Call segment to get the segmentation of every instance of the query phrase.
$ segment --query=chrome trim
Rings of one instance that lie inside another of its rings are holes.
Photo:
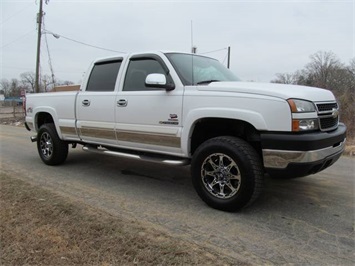
[[[85,100],[82,101],[82,106],[85,107],[89,107],[91,103],[90,100],[85,99]]]
[[[85,151],[116,156],[131,159],[137,159],[146,161],[150,162],[167,164],[172,165],[178,165],[182,166],[190,164],[190,160],[186,158],[176,159],[167,159],[162,156],[163,157],[152,157],[148,155],[142,155],[127,153],[115,151],[111,151],[103,148],[97,148],[90,146],[84,146],[83,149]]]
[[[339,124],[339,117],[335,118],[331,115],[326,115],[328,116],[318,116],[318,123],[320,131],[325,132],[331,131],[337,128],[338,128]],[[337,121],[335,125],[333,127],[325,128],[322,127],[322,123],[321,120],[325,118],[330,118],[337,119]]]
[[[115,132],[113,129],[103,128],[82,127],[81,127],[80,130],[80,137],[88,137],[104,139],[116,140]]]
[[[322,132],[325,132],[333,130],[337,128],[339,124],[339,106],[337,102],[335,101],[331,102],[317,102],[315,103],[318,116],[318,120],[319,128]],[[337,119],[337,121],[333,127],[325,128],[322,127],[321,119],[331,118],[336,119]],[[323,111],[320,111],[319,108],[320,105],[329,105],[331,109]],[[334,106],[334,107],[332,106],[333,104]]]
[[[328,147],[323,149],[308,151],[291,151],[279,150],[263,149],[262,152],[263,152],[264,166],[266,168],[276,168],[283,169],[287,167],[289,163],[305,163],[318,161],[326,158],[326,157],[338,155],[338,154],[343,152],[345,147],[345,143],[346,139],[340,143],[336,146]]]
[[[223,153],[214,153],[205,158],[205,159],[201,166],[201,180],[204,186],[209,193],[213,196],[217,198],[223,199],[227,199],[231,198],[236,195],[240,188],[242,180],[241,177],[241,173],[237,164],[232,158],[227,155]]]
[[[59,127],[62,134],[67,135],[77,135],[76,130],[74,127],[71,127],[61,126]]]
[[[120,131],[116,131],[117,140],[121,141],[132,142],[136,142],[146,144],[162,146],[167,146],[171,147],[180,148],[181,139],[180,138],[173,135],[157,134],[145,132],[132,132]]]
[[[333,101],[329,102],[316,102],[314,103],[316,106],[317,113],[320,114],[328,113],[333,110],[320,111],[319,109],[319,105],[323,105],[327,104],[331,105],[332,104],[336,104],[337,108],[334,108],[338,110],[339,110],[339,106],[337,102],[336,101]],[[332,109],[334,109],[333,107]]]
[[[117,102],[117,106],[120,107],[126,107],[128,103],[129,102],[125,99],[119,99]]]

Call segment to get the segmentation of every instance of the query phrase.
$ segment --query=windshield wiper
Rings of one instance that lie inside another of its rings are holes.
[[[210,79],[212,80],[206,80],[198,82],[197,85],[206,84],[208,84],[212,82],[218,82],[221,80],[216,80]]]

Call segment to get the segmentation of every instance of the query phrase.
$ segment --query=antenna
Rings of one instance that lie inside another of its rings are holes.
[[[193,52],[193,22],[191,19],[191,52]]]
[[[194,47],[193,44],[193,22],[191,19],[191,54],[192,52],[191,59],[191,65],[192,63],[191,67],[192,83],[191,85],[194,85],[194,57],[193,53],[196,53],[197,47]]]
[[[193,22],[191,19],[191,53],[192,53],[196,54],[197,52],[197,45],[196,47],[193,43]]]
[[[228,56],[227,67],[229,70],[230,66],[230,60],[231,48],[232,47],[228,46]]]

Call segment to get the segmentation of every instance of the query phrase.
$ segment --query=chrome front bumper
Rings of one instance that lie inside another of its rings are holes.
[[[344,141],[340,142],[337,146],[333,147],[333,146],[321,149],[308,151],[298,151],[282,150],[264,149],[262,150],[264,163],[264,168],[272,168],[283,169],[287,168],[289,164],[294,163],[311,163],[324,160],[331,157],[335,157],[340,155],[344,151],[346,139]]]

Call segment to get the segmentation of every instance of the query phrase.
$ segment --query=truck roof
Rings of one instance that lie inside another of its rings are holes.
[[[188,52],[177,51],[169,50],[156,50],[154,51],[144,51],[138,52],[124,53],[120,53],[115,55],[104,57],[98,58],[94,60],[95,63],[103,61],[119,59],[124,59],[131,56],[135,55],[148,54],[157,54],[176,53],[183,54],[196,55],[200,56],[209,57],[204,55],[195,54]]]

